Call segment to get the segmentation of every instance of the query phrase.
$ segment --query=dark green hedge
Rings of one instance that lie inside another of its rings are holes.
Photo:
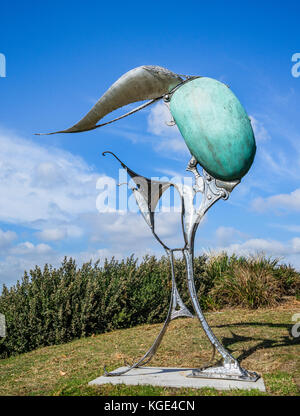
[[[101,268],[98,262],[84,264],[81,268],[77,267],[74,260],[65,258],[58,270],[46,264],[43,270],[36,266],[29,274],[25,273],[22,281],[9,289],[4,286],[0,298],[0,313],[5,314],[7,327],[7,337],[0,339],[0,357],[26,352],[42,346],[64,343],[74,339],[119,328],[126,328],[140,324],[161,322],[165,319],[169,301],[171,284],[169,264],[167,258],[145,257],[139,265],[133,256],[122,261],[114,260],[106,261]],[[216,257],[199,256],[195,258],[195,283],[201,306],[204,310],[236,305],[251,307],[268,306],[280,301],[282,296],[300,293],[300,276],[291,266],[279,265],[278,261],[260,257],[249,259],[223,254]],[[184,261],[175,259],[175,272],[178,289],[187,306],[192,309],[187,292]]]

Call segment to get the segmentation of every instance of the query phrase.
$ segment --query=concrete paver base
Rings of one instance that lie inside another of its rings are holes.
[[[143,367],[134,369],[123,375],[110,377],[102,376],[97,378],[89,383],[89,385],[115,384],[138,385],[147,385],[167,387],[183,387],[196,388],[211,387],[219,390],[242,389],[250,390],[253,389],[257,389],[264,392],[266,391],[263,379],[261,377],[255,382],[215,379],[193,378],[186,377],[191,373],[192,368],[178,368],[156,367]],[[127,367],[121,367],[115,370],[116,372],[124,370]]]

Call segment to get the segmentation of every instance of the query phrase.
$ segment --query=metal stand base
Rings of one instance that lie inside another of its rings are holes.
[[[192,370],[192,373],[187,375],[187,377],[194,378],[217,379],[231,380],[252,382],[256,382],[260,377],[257,373],[248,371],[237,366],[233,366],[231,365],[227,366],[216,366],[205,368],[196,369]]]
[[[191,388],[195,389],[212,388],[220,391],[227,390],[249,390],[247,391],[256,390],[267,392],[262,377],[255,382],[250,382],[246,380],[222,379],[213,378],[189,377],[188,376],[194,368],[149,367],[135,368],[125,375],[126,367],[121,367],[115,370],[120,376],[111,377],[101,376],[89,382],[89,386],[97,386],[106,384],[119,385],[146,385],[174,388],[183,388],[187,389]],[[181,394],[179,390],[178,394]]]

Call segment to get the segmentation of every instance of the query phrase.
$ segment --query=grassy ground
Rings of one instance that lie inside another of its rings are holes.
[[[142,356],[154,340],[162,325],[145,325],[128,329],[115,331],[74,341],[67,344],[42,348],[31,352],[0,361],[0,395],[130,395],[134,396],[141,395],[294,395],[300,395],[300,339],[291,337],[292,315],[300,312],[300,301],[290,299],[279,307],[270,309],[249,310],[241,309],[227,309],[220,312],[206,313],[208,320],[216,334],[245,368],[262,374],[267,388],[267,392],[235,390],[223,392],[208,388],[202,389],[181,389],[144,386],[107,385],[96,387],[87,386],[88,382],[103,374],[103,366],[107,365],[109,371],[123,365],[124,358],[129,362]],[[209,342],[200,327],[197,319],[177,319],[171,323],[157,354],[151,363],[152,366],[165,366],[198,367],[209,361],[212,352]]]

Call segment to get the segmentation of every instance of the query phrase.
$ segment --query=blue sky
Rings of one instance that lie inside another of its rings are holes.
[[[87,260],[114,256],[121,257],[134,253],[141,258],[146,253],[163,254],[139,215],[132,213],[124,215],[116,213],[99,214],[96,208],[97,180],[105,175],[117,179],[119,166],[110,158],[102,158],[101,151],[112,150],[133,169],[146,176],[183,175],[189,156],[182,139],[176,130],[166,127],[164,122],[168,115],[164,107],[158,104],[119,122],[95,131],[72,135],[34,136],[34,132],[46,132],[69,127],[79,120],[114,81],[128,70],[141,65],[159,65],[178,73],[208,76],[226,83],[238,97],[251,117],[257,140],[257,154],[252,168],[226,202],[222,201],[214,206],[199,229],[196,244],[196,252],[226,250],[243,254],[264,250],[266,254],[279,257],[300,269],[300,130],[299,107],[300,79],[292,76],[292,55],[300,51],[299,20],[300,6],[298,1],[286,1],[283,6],[276,2],[266,1],[224,2],[160,2],[125,2],[69,1],[15,1],[1,5],[0,52],[6,56],[6,78],[0,78],[0,191],[0,283],[12,284],[22,277],[23,270],[47,263],[58,265],[64,255],[73,256],[80,263]],[[161,235],[171,244],[179,241],[177,218],[170,214],[160,214]]]

